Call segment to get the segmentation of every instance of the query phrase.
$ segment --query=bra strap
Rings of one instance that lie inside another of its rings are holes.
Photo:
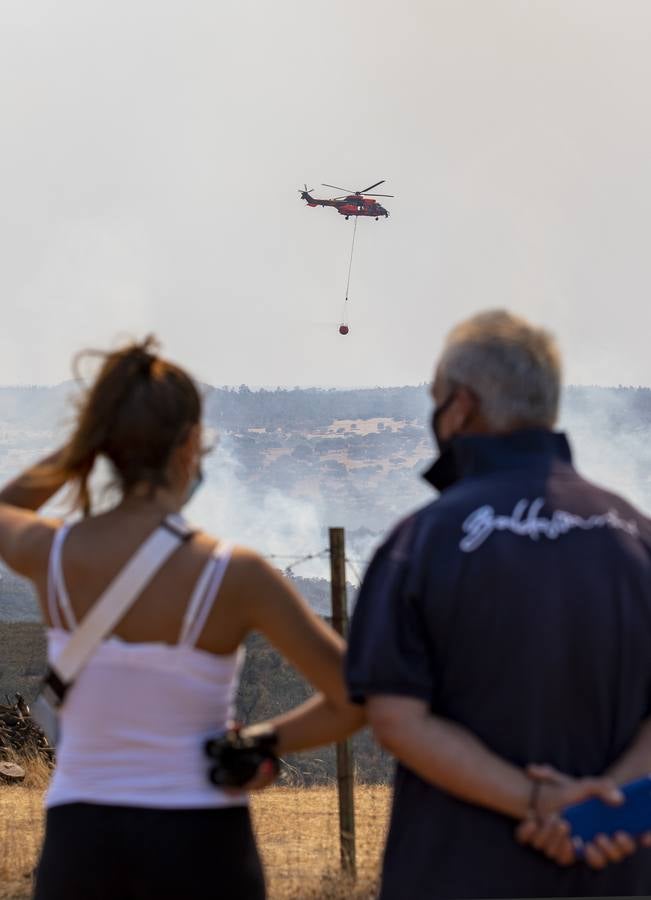
[[[73,631],[78,626],[72,608],[63,573],[62,556],[64,543],[70,529],[70,524],[66,524],[60,530],[60,538],[53,559],[55,596],[62,612],[68,630]]]
[[[196,581],[192,594],[184,615],[178,644],[189,644],[188,637],[201,607],[208,589],[214,565],[214,556],[212,553],[202,569],[200,574]]]
[[[70,524],[64,524],[55,531],[51,544],[48,562],[47,587],[47,599],[49,616],[53,627],[63,630],[64,626],[59,608],[59,603],[57,598],[61,593],[59,581],[59,573],[61,569],[61,556],[63,543],[70,528]],[[69,598],[68,603],[68,609],[65,610],[68,627],[70,629],[69,612]]]
[[[213,552],[199,577],[184,619],[182,631],[179,642],[190,647],[195,646],[200,636],[216,598],[232,554],[232,545],[228,542],[222,542]]]

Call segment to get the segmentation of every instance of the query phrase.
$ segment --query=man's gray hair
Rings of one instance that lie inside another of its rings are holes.
[[[438,376],[446,386],[462,385],[470,389],[480,401],[482,414],[490,426],[501,432],[518,427],[552,427],[557,419],[561,382],[561,366],[560,355],[555,340],[551,334],[504,310],[491,310],[476,315],[456,326],[448,336],[438,367]]]

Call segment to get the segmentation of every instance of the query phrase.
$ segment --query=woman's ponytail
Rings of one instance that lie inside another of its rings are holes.
[[[134,343],[109,355],[87,350],[82,356],[93,355],[103,357],[104,361],[95,380],[79,403],[76,425],[71,436],[55,461],[33,472],[33,477],[42,484],[76,481],[77,493],[74,504],[86,514],[90,511],[89,478],[98,456],[106,456],[112,463],[124,491],[141,482],[147,482],[153,487],[166,484],[166,468],[172,448],[187,436],[188,428],[200,421],[201,407],[199,394],[193,381],[183,370],[156,355],[157,344],[153,336],[149,336],[141,343]]]

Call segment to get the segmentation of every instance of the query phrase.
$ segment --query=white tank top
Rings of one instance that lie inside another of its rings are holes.
[[[235,695],[244,655],[243,647],[231,655],[216,655],[195,647],[216,596],[230,558],[230,547],[222,543],[214,552],[199,577],[187,608],[178,644],[130,643],[113,636],[101,643],[68,692],[60,713],[61,738],[57,750],[56,766],[46,797],[46,807],[76,802],[160,808],[203,808],[245,805],[248,800],[244,791],[234,796],[212,786],[208,780],[208,761],[203,754],[204,739],[225,729],[232,719]],[[48,574],[48,608],[53,627],[47,630],[49,663],[55,663],[76,625],[63,575],[62,548],[69,526],[64,526],[56,532],[51,549]]]

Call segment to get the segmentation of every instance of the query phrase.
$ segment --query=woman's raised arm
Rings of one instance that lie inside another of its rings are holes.
[[[38,474],[49,469],[57,460],[61,451],[56,451],[28,469],[5,485],[0,491],[0,556],[9,567],[20,574],[31,578],[43,565],[46,559],[52,529],[58,523],[36,515],[36,511],[54,495],[65,483],[65,479],[59,478],[41,479]]]

